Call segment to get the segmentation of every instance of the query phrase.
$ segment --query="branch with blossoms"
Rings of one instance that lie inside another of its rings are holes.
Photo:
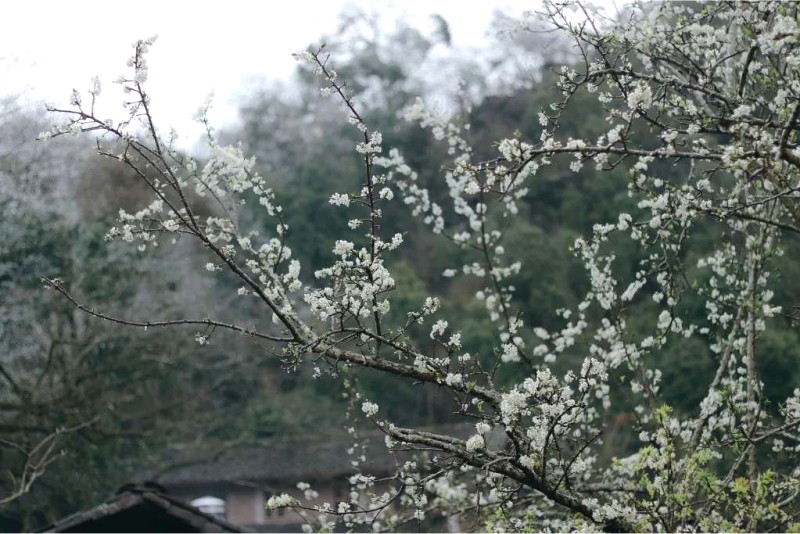
[[[286,495],[271,504],[342,516],[348,528],[374,523],[397,500],[408,510],[383,524],[387,529],[435,510],[485,510],[479,524],[507,530],[781,530],[797,516],[800,472],[794,467],[772,469],[766,465],[796,466],[800,449],[800,392],[769,406],[757,365],[764,332],[787,303],[776,303],[772,270],[784,234],[800,227],[798,132],[800,81],[793,66],[800,60],[798,13],[781,3],[661,4],[635,7],[619,22],[604,28],[584,4],[548,3],[544,16],[573,39],[582,62],[559,71],[562,99],[540,113],[540,140],[501,139],[496,159],[475,163],[467,128],[430,111],[420,99],[406,114],[448,146],[451,159],[443,175],[448,197],[439,199],[396,149],[384,151],[381,133],[371,130],[324,49],[296,54],[320,76],[322,96],[337,98],[360,139],[353,146],[364,168],[360,190],[332,193],[330,203],[354,214],[331,247],[335,261],[315,272],[312,285],[302,282],[279,200],[239,147],[220,147],[209,130],[210,158],[202,166],[161,139],[145,92],[147,40],[136,43],[131,75],[118,81],[132,98],[125,121],[113,124],[94,115],[97,84],[88,107],[75,95],[70,109],[53,109],[68,120],[51,134],[91,132],[98,137],[98,152],[130,166],[155,195],[151,204],[135,214],[123,213],[108,237],[138,244],[143,251],[179,234],[196,239],[211,255],[205,269],[237,280],[239,297],[258,299],[273,323],[246,327],[205,318],[196,320],[117,318],[98,312],[51,279],[48,283],[86,313],[133,327],[202,325],[198,339],[208,343],[215,327],[274,342],[287,360],[327,363],[333,375],[339,367],[360,367],[439,387],[457,400],[460,415],[474,425],[469,438],[395,426],[369,398],[360,398],[362,414],[386,434],[390,445],[438,451],[435,466],[402,466],[393,498],[362,503],[356,486],[349,502],[314,507]],[[593,164],[598,171],[625,170],[635,208],[596,225],[571,248],[586,270],[589,288],[576,307],[557,311],[559,328],[526,324],[513,281],[524,267],[502,245],[534,181],[559,159],[568,159],[573,173]],[[470,262],[445,270],[443,277],[471,276],[481,285],[476,294],[494,327],[495,349],[491,354],[472,354],[433,296],[404,311],[406,320],[389,320],[397,285],[388,262],[403,244],[403,234],[386,235],[381,223],[385,206],[400,201],[433,232],[473,254]],[[694,413],[680,413],[666,404],[659,359],[683,339],[698,339],[718,367]],[[608,129],[594,139],[564,137],[561,122],[578,94],[595,95]],[[630,410],[638,440],[635,450],[604,454],[612,416]],[[235,207],[253,201],[276,228],[267,237],[240,227]],[[619,275],[614,248],[622,240],[630,240],[642,251],[629,278]],[[189,193],[214,198],[221,212],[202,218]],[[724,239],[697,250],[691,238],[701,228],[712,228]],[[642,302],[652,302],[658,311],[642,330],[631,328]],[[704,318],[691,313],[689,301],[700,302]],[[563,361],[578,362],[566,372],[557,370]]]

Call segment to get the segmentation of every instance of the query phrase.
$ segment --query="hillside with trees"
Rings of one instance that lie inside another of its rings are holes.
[[[0,355],[0,456],[6,475],[0,483],[0,515],[30,530],[96,501],[144,471],[167,466],[175,451],[236,447],[279,435],[323,434],[346,427],[383,431],[389,451],[419,450],[416,461],[400,463],[387,493],[366,473],[350,479],[349,501],[322,504],[303,501],[303,492],[273,496],[269,505],[302,513],[313,529],[441,529],[441,516],[457,514],[471,530],[780,531],[798,528],[800,393],[797,254],[800,98],[797,11],[791,3],[660,3],[631,9],[611,23],[584,11],[577,19],[566,4],[549,4],[544,15],[516,21],[497,15],[495,41],[482,58],[452,50],[447,23],[439,17],[426,32],[403,23],[381,33],[359,12],[344,13],[339,30],[301,53],[294,81],[263,86],[242,103],[239,126],[208,134],[205,157],[177,149],[150,112],[146,80],[149,41],[139,41],[121,83],[130,97],[123,120],[106,121],[93,114],[99,86],[42,116],[5,101],[0,126]],[[473,425],[469,438],[430,430],[456,423]]]

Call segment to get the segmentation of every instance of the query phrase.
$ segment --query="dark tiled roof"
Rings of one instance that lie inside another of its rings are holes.
[[[343,476],[357,472],[351,465],[352,457],[346,452],[356,442],[367,446],[366,461],[359,466],[362,471],[375,474],[387,474],[393,471],[397,462],[407,460],[410,454],[401,452],[395,456],[385,445],[385,435],[378,430],[359,434],[359,439],[342,432],[321,436],[286,436],[266,440],[257,446],[238,446],[218,454],[214,459],[190,463],[161,473],[151,478],[169,487],[195,484],[246,481],[256,482],[303,481],[309,482]],[[473,425],[449,425],[428,429],[464,439],[474,433]]]
[[[178,500],[146,487],[134,487],[121,492],[113,498],[91,509],[74,514],[45,527],[41,532],[245,532],[241,528],[214,517]]]

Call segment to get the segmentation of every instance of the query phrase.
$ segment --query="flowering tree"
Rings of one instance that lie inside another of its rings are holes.
[[[381,133],[370,129],[323,49],[299,52],[321,78],[322,95],[338,99],[361,139],[354,148],[363,162],[362,188],[331,195],[330,203],[350,211],[352,219],[332,246],[335,262],[315,272],[312,283],[301,282],[301,265],[291,255],[292,231],[284,224],[280,201],[240,148],[219,146],[209,128],[210,158],[203,165],[177,151],[157,130],[145,87],[149,41],[136,42],[131,74],[118,80],[130,97],[124,122],[106,121],[93,112],[100,84],[96,84],[87,103],[76,93],[69,108],[53,110],[68,120],[50,133],[99,132],[98,152],[130,166],[153,191],[153,202],[136,213],[123,213],[108,235],[147,249],[185,236],[201,242],[211,256],[204,269],[237,278],[239,297],[260,302],[268,320],[232,324],[207,315],[177,319],[116,317],[84,304],[57,278],[45,282],[90,315],[139,328],[195,325],[199,344],[209,343],[218,329],[234,331],[275,348],[288,366],[311,365],[316,375],[344,376],[355,366],[448,390],[476,431],[467,439],[396,426],[381,416],[381,407],[355,389],[353,396],[364,415],[387,434],[386,447],[434,450],[433,458],[401,464],[392,491],[379,490],[367,472],[352,478],[351,500],[339,503],[307,503],[289,494],[273,498],[269,504],[316,512],[319,528],[329,528],[336,517],[349,528],[392,529],[405,520],[434,512],[476,518],[478,529],[721,530],[783,530],[795,526],[800,492],[800,388],[789,399],[769,399],[758,371],[760,339],[793,303],[773,302],[775,283],[771,270],[785,240],[800,232],[798,124],[800,96],[797,8],[790,3],[666,3],[633,9],[611,27],[600,27],[596,16],[572,2],[549,4],[545,16],[573,39],[582,61],[559,72],[563,98],[539,115],[544,134],[536,142],[515,138],[499,141],[497,159],[474,162],[466,125],[445,121],[419,102],[406,114],[448,145],[452,160],[443,178],[449,189],[448,204],[437,202],[398,150],[384,150]],[[557,310],[562,327],[548,330],[525,321],[515,300],[514,275],[525,269],[503,245],[504,233],[533,181],[558,158],[568,158],[575,173],[588,164],[601,170],[628,169],[627,191],[638,207],[598,224],[572,247],[588,273],[589,289],[576,308]],[[497,349],[491,354],[470,353],[457,326],[441,316],[439,299],[429,297],[391,322],[392,296],[399,289],[386,261],[403,243],[403,234],[383,235],[383,208],[401,201],[434,232],[473,254],[475,260],[446,271],[443,276],[473,276],[483,286],[476,294],[496,328]],[[692,413],[680,413],[665,403],[659,362],[678,342],[696,337],[718,369],[709,382],[693,384],[707,393]],[[595,139],[564,138],[559,119],[580,92],[594,94],[607,119],[607,131]],[[274,224],[274,234],[263,236],[242,226],[238,215],[242,203],[257,203]],[[638,438],[635,446],[609,454],[605,443],[613,420],[622,416]],[[623,240],[633,240],[642,252],[629,280],[619,274],[613,250]],[[655,307],[657,320],[634,331],[634,305]],[[217,207],[211,216],[199,216],[189,192],[213,199]],[[568,354],[580,356],[578,366],[561,373],[558,363]],[[701,227],[719,238],[696,243],[691,239]],[[300,485],[310,499],[314,490]]]
[[[138,182],[120,169],[117,162],[93,159],[89,139],[64,138],[47,144],[35,142],[36,134],[51,125],[39,112],[29,111],[20,98],[0,99],[0,222],[3,238],[0,244],[0,465],[0,516],[20,521],[14,529],[33,530],[44,523],[93,504],[141,472],[142,459],[154,449],[162,453],[160,460],[166,462],[165,446],[202,436],[220,441],[202,453],[252,437],[255,417],[266,423],[258,431],[268,430],[270,419],[252,403],[259,397],[246,393],[270,386],[252,369],[259,360],[242,361],[247,349],[258,350],[244,339],[233,339],[223,354],[216,346],[201,351],[168,332],[142,332],[90,319],[56,293],[41,291],[40,275],[57,273],[68,281],[70,289],[109,313],[178,313],[189,306],[172,299],[175,294],[198,293],[198,282],[175,262],[191,262],[192,249],[176,247],[160,251],[167,256],[143,255],[123,243],[104,245],[109,218],[93,221],[117,201],[136,207]],[[207,289],[201,298],[220,304]],[[162,267],[168,263],[172,276]],[[91,187],[102,179],[102,187]]]

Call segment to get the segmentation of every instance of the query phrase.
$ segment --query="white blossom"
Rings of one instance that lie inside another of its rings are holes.
[[[362,409],[363,413],[369,417],[371,417],[377,414],[380,407],[375,403],[368,401],[362,402]]]
[[[468,452],[474,452],[485,447],[485,442],[483,436],[478,434],[472,436],[466,441],[465,446]]]

